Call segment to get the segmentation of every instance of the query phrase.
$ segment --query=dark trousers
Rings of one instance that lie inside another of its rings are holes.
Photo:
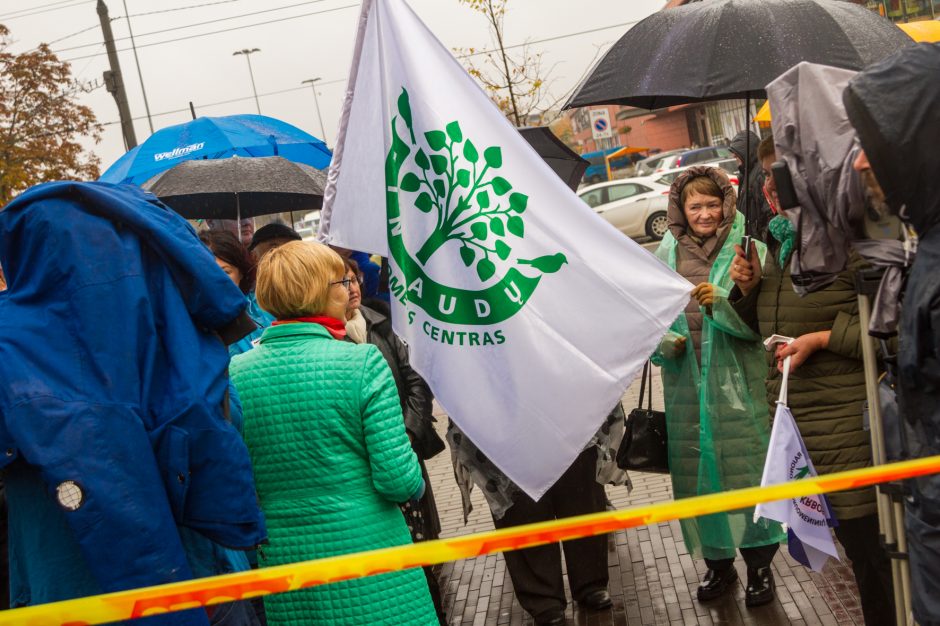
[[[595,449],[590,448],[579,455],[572,465],[537,503],[521,493],[501,520],[493,520],[497,529],[603,511],[606,507],[605,490],[595,479],[597,454]],[[557,543],[503,553],[518,602],[531,616],[538,617],[550,611],[563,610],[567,604],[563,585],[561,555]],[[569,583],[573,598],[579,600],[592,591],[608,588],[607,535],[562,542]]]
[[[879,533],[879,525],[877,515],[871,515],[865,517],[839,521],[839,525],[835,528],[835,534],[852,563],[865,623],[869,626],[889,626],[895,624],[895,607],[893,593],[893,584],[890,560],[880,542]]]
[[[440,624],[444,626],[447,624],[446,615],[443,608],[443,600],[438,579],[435,573],[433,566],[425,566],[423,569],[428,585],[431,596],[438,618]]]
[[[770,566],[771,563],[780,545],[775,543],[763,546],[740,548],[739,550],[744,561],[748,569],[751,570]],[[712,559],[705,559],[708,569],[723,570],[733,566],[734,558],[714,560]]]

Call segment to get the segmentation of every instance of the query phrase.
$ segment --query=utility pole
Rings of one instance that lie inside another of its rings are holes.
[[[103,0],[98,0],[97,9],[105,42],[109,63],[111,69],[104,72],[103,77],[106,88],[115,98],[117,105],[126,149],[129,150],[137,146],[137,142],[126,93],[110,23],[108,9]]]
[[[250,60],[250,55],[256,52],[260,52],[260,48],[246,49],[239,50],[234,52],[232,56],[244,55],[248,64],[249,73],[254,96],[256,104],[257,112],[259,115],[261,114],[260,103],[259,101]]]
[[[326,143],[325,129],[322,118],[319,106],[315,83],[321,80],[321,77],[311,79],[303,80],[301,84],[310,84],[313,93],[318,120],[320,128],[321,138],[324,143]]]
[[[149,108],[149,104],[143,79],[133,33],[131,23],[130,16],[127,7],[126,0],[122,0],[132,48],[134,55],[136,67],[140,82],[150,133],[153,134],[154,130],[151,113]]]

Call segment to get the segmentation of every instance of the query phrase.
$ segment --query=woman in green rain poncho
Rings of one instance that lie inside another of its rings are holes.
[[[760,339],[737,315],[725,298],[733,286],[728,270],[735,253],[734,246],[744,235],[744,216],[736,211],[736,195],[724,171],[710,167],[692,167],[677,178],[671,187],[668,210],[669,230],[656,255],[696,286],[686,311],[677,318],[652,359],[662,367],[669,446],[669,462],[674,495],[676,499],[759,485],[768,446],[770,427],[764,396],[765,362]],[[747,567],[746,606],[757,606],[774,600],[774,582],[769,564],[785,535],[779,524],[753,518],[753,508],[681,520],[682,533],[691,556],[705,559],[709,569],[696,594],[700,602],[718,598],[736,582],[735,550],[739,548]],[[762,258],[765,251],[763,244],[757,243]]]

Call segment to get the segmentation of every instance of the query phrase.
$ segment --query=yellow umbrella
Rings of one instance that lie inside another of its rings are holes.
[[[771,124],[771,113],[770,109],[769,100],[764,103],[764,104],[753,119],[762,127],[769,127]]]
[[[934,20],[921,21],[898,24],[898,27],[902,30],[916,42],[920,42],[933,43],[940,42],[940,21]],[[769,127],[771,123],[771,113],[768,99],[753,119],[762,127]]]
[[[916,42],[922,42],[933,43],[940,42],[940,21],[932,20],[921,21],[898,24],[898,26]]]

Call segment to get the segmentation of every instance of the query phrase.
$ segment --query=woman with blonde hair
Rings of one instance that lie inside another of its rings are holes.
[[[421,498],[425,488],[419,463],[410,446],[392,373],[377,347],[343,341],[349,282],[340,256],[325,246],[307,242],[290,242],[264,255],[258,267],[256,293],[259,304],[278,320],[264,332],[256,349],[232,359],[231,375],[241,397],[245,415],[244,434],[251,456],[260,503],[266,515],[270,543],[264,549],[260,566],[270,566],[411,543],[411,538],[398,504]],[[399,624],[432,625],[438,622],[425,578],[419,568],[365,578],[345,581],[264,599],[269,626],[320,624]]]

